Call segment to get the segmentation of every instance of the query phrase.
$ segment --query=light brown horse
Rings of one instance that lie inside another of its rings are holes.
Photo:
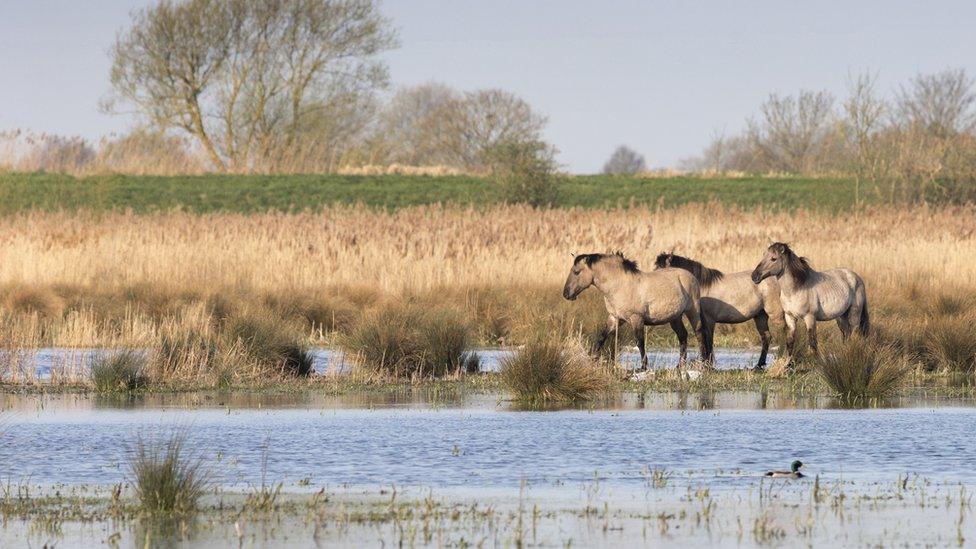
[[[785,315],[787,330],[787,353],[791,362],[794,352],[797,320],[806,325],[809,345],[814,354],[819,355],[817,344],[816,322],[836,319],[843,338],[849,337],[855,325],[861,335],[867,335],[870,327],[865,285],[861,277],[852,270],[844,268],[822,271],[814,270],[805,258],[797,256],[786,243],[779,242],[769,246],[763,258],[752,273],[752,280],[757,284],[769,277],[775,277],[779,281],[781,302]]]
[[[716,323],[735,324],[753,320],[760,337],[761,351],[756,367],[758,371],[765,367],[771,338],[769,327],[769,314],[776,314],[782,319],[782,309],[770,307],[779,301],[779,287],[775,278],[768,278],[757,284],[752,281],[750,271],[727,273],[707,267],[697,261],[670,252],[657,255],[655,269],[673,267],[687,270],[694,275],[700,286],[701,296],[701,313],[704,333],[709,334],[708,349],[714,350],[713,336]],[[707,360],[713,361],[715,356],[709,356]]]
[[[679,369],[686,362],[688,333],[682,321],[682,315],[687,318],[698,339],[701,356],[706,358],[710,354],[707,344],[709,337],[704,334],[700,314],[700,293],[698,283],[690,273],[681,269],[664,269],[642,273],[634,261],[628,259],[618,252],[614,254],[585,254],[576,256],[564,287],[563,296],[568,300],[575,300],[580,293],[592,285],[603,293],[608,316],[606,327],[601,332],[594,349],[598,353],[610,334],[616,332],[622,323],[626,323],[633,329],[641,358],[641,371],[648,369],[645,348],[645,325],[670,324],[678,338],[680,347]]]

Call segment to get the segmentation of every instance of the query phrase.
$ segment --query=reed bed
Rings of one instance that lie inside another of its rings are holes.
[[[274,356],[303,370],[300,352],[305,344],[331,344],[354,333],[368,317],[405,300],[429,310],[449,309],[466,327],[465,344],[520,344],[544,334],[563,338],[593,331],[604,322],[603,302],[592,290],[573,303],[561,299],[560,290],[571,263],[570,254],[620,249],[647,269],[658,252],[671,249],[727,271],[752,269],[771,240],[788,241],[818,269],[847,265],[862,274],[867,283],[873,321],[920,359],[972,368],[966,356],[965,320],[974,308],[970,296],[976,294],[976,229],[973,208],[872,208],[838,216],[825,213],[745,210],[713,203],[667,208],[634,207],[605,210],[562,209],[542,211],[520,206],[473,208],[441,206],[412,207],[393,211],[337,206],[316,213],[194,214],[177,211],[146,214],[29,212],[0,217],[0,352],[0,371],[7,380],[24,371],[21,350],[44,346],[153,348],[188,364],[167,367],[188,376],[220,348],[226,351],[236,344],[244,351],[265,329],[288,334],[284,340],[263,340],[261,348],[275,347]],[[716,341],[722,345],[756,345],[752,324],[720,328]],[[650,330],[651,344],[673,345],[669,329]],[[928,337],[926,330],[944,332],[945,338]],[[263,320],[241,320],[241,315],[259,315]],[[826,324],[821,332],[837,331]]]

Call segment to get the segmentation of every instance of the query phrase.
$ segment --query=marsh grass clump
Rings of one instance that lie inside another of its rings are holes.
[[[147,359],[143,354],[130,350],[111,354],[95,356],[89,361],[89,375],[96,392],[134,391],[148,386],[149,378],[146,372]]]
[[[615,382],[610,372],[592,360],[580,345],[567,345],[558,341],[538,339],[527,344],[502,363],[501,382],[516,400],[529,403],[573,402],[587,400],[609,391]]]
[[[342,346],[358,356],[360,365],[371,372],[400,378],[409,377],[437,377],[458,372],[465,368],[470,359],[466,352],[469,342],[469,328],[455,312],[446,309],[432,310],[412,304],[384,306],[378,311],[365,315],[347,337],[342,338]]]
[[[210,371],[218,366],[219,350],[218,343],[209,331],[191,326],[178,326],[165,328],[158,338],[153,360],[155,373],[161,378],[193,376]]]
[[[952,316],[942,317],[930,320],[926,327],[922,344],[922,354],[924,361],[929,369],[946,372],[972,374],[976,369],[976,315],[971,314],[963,316]]]
[[[890,393],[901,385],[912,367],[892,344],[853,336],[848,341],[836,343],[817,360],[818,371],[825,382],[839,395],[846,400],[882,397]]]
[[[129,461],[129,468],[136,497],[142,511],[150,514],[165,513],[188,513],[195,510],[200,499],[211,486],[202,459],[189,455],[185,449],[186,435],[180,431],[170,435],[167,441],[138,439]]]
[[[302,377],[307,377],[312,373],[313,359],[296,330],[278,316],[273,314],[245,313],[230,317],[223,328],[223,338],[227,349],[234,349],[238,352],[232,353],[259,371]]]

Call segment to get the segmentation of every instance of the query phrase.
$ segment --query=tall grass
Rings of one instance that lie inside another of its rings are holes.
[[[186,435],[182,432],[172,432],[165,441],[160,438],[147,440],[140,437],[137,441],[129,461],[129,470],[136,497],[142,511],[152,514],[159,513],[187,513],[195,510],[200,499],[210,487],[210,481],[202,459],[189,455],[185,447]]]
[[[976,314],[971,313],[957,316],[944,316],[930,320],[923,333],[922,340],[923,355],[927,364],[931,369],[949,372],[971,374],[976,372]]]
[[[539,404],[588,400],[606,392],[613,386],[614,380],[609,371],[592,360],[579,345],[569,345],[553,340],[539,339],[528,343],[503,362],[501,372],[502,383],[516,400],[531,404]]]
[[[606,210],[537,210],[519,205],[476,209],[435,205],[390,211],[356,207],[329,207],[319,212],[198,215],[176,211],[138,215],[127,213],[24,212],[0,217],[0,367],[8,378],[21,376],[26,363],[20,351],[45,346],[87,347],[110,346],[156,349],[150,371],[183,376],[211,375],[218,368],[223,378],[245,372],[240,363],[220,362],[219,357],[230,350],[247,364],[274,364],[269,371],[301,371],[306,364],[297,351],[303,344],[330,345],[339,340],[355,352],[381,344],[367,362],[394,366],[394,371],[432,373],[450,369],[456,356],[436,357],[423,349],[450,349],[453,345],[416,343],[420,335],[397,345],[395,334],[376,320],[386,314],[387,325],[416,324],[415,317],[386,311],[390,303],[407,301],[426,311],[451,310],[469,328],[466,343],[518,345],[546,332],[560,337],[598,329],[605,307],[594,289],[571,304],[559,294],[570,265],[569,253],[621,248],[647,269],[658,251],[671,248],[729,272],[753,268],[771,236],[789,241],[819,269],[848,265],[865,277],[874,318],[905,347],[905,352],[935,362],[965,364],[936,348],[924,349],[926,339],[963,349],[966,337],[917,337],[940,326],[934,319],[964,316],[973,302],[952,297],[976,294],[976,239],[972,238],[973,208],[866,209],[840,222],[832,215],[807,211],[775,212],[710,204],[665,208],[631,207]],[[751,324],[721,328],[718,341],[756,344]],[[648,336],[657,344],[674,345],[669,330],[658,328]],[[460,340],[460,333],[436,329],[430,339]],[[951,331],[963,335],[965,323],[960,321]],[[940,250],[938,261],[932,261],[932,249]]]
[[[235,316],[228,320],[223,331],[223,336],[230,345],[239,345],[239,356],[243,361],[259,370],[273,374],[306,377],[312,373],[312,358],[306,347],[301,341],[301,336],[290,326],[278,316],[265,312],[261,313],[246,313]]]
[[[376,312],[366,315],[347,337],[341,338],[341,344],[358,357],[359,364],[369,372],[400,378],[405,377],[436,377],[465,370],[470,357],[466,353],[469,343],[469,329],[461,318],[449,310],[439,309],[428,309],[416,304],[405,303],[384,305]]]
[[[105,355],[99,355],[92,358],[89,364],[89,376],[96,391],[101,392],[131,391],[146,387],[150,383],[146,370],[147,361],[144,355],[135,351],[123,351]]]
[[[902,354],[891,344],[854,336],[849,341],[832,343],[830,347],[817,362],[818,372],[831,389],[843,399],[852,401],[860,399],[882,397],[888,395],[902,384],[912,367]]]

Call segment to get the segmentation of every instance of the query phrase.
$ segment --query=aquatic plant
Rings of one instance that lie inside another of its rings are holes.
[[[185,448],[186,432],[176,431],[169,434],[167,440],[138,438],[128,464],[131,480],[140,509],[148,513],[187,513],[195,510],[200,499],[209,488],[211,484],[201,458],[189,456]]]
[[[356,354],[359,360],[358,364],[370,373],[377,373],[398,378],[409,377],[437,377],[462,370],[470,359],[466,352],[469,342],[469,328],[453,311],[445,309],[427,309],[411,303],[401,303],[386,306],[365,316],[349,335],[340,340],[341,346]]]
[[[135,351],[128,350],[109,354],[93,356],[89,362],[89,379],[97,392],[131,391],[145,387],[150,383],[145,370],[147,362],[145,355]]]
[[[885,396],[901,385],[911,368],[907,360],[889,343],[880,342],[875,339],[853,336],[845,342],[833,343],[816,362],[818,372],[832,390],[846,400],[852,400]]]
[[[516,400],[531,403],[564,402],[586,400],[608,391],[614,384],[613,378],[607,370],[593,361],[579,344],[567,344],[557,341],[539,339],[528,343],[502,362],[501,382]]]

